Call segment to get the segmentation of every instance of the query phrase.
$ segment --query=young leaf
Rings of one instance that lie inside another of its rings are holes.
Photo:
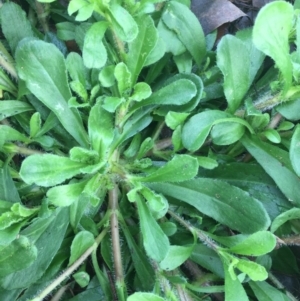
[[[94,5],[92,2],[91,4],[89,0],[71,0],[68,7],[68,11],[69,15],[71,15],[75,12],[78,11],[78,13],[75,19],[77,21],[84,21],[90,18],[92,15],[94,9]]]
[[[136,22],[128,11],[123,7],[121,5],[112,3],[107,11],[109,15],[111,24],[113,29],[117,34],[120,39],[126,42],[132,42],[137,36],[139,32],[138,24]]]
[[[228,270],[228,266],[224,263],[225,279],[225,301],[249,301],[249,299],[241,283],[238,278],[234,279],[233,280]]]
[[[8,117],[16,115],[24,112],[33,110],[32,106],[31,106],[25,102],[21,101],[9,100],[5,101],[1,101],[0,104],[0,121]]]
[[[241,271],[248,275],[253,281],[262,281],[268,278],[268,274],[265,268],[262,266],[252,261],[242,259],[238,259],[238,263],[236,265],[237,268]]]
[[[69,206],[78,200],[83,190],[86,183],[86,181],[82,181],[84,182],[75,183],[53,187],[47,191],[47,195],[49,202],[50,203],[56,206],[65,207],[65,206]]]
[[[298,176],[300,176],[300,126],[298,125],[297,125],[293,134],[291,141],[290,148],[290,153],[289,151],[290,158],[293,168]]]
[[[136,19],[138,27],[138,33],[134,40],[130,41],[127,48],[129,48],[126,63],[132,75],[132,83],[135,84],[142,69],[145,65],[148,56],[150,55],[156,44],[158,39],[158,34],[154,24],[153,19],[149,16],[144,16]]]
[[[253,135],[249,137],[245,135],[241,141],[248,151],[258,162],[270,176],[275,182],[279,188],[291,202],[300,205],[300,191],[299,180],[297,176],[293,173],[290,161],[287,152],[277,147],[261,141]]]
[[[34,137],[40,132],[41,128],[41,117],[39,112],[37,112],[33,114],[30,119],[30,136],[33,137]]]
[[[217,52],[217,62],[218,66],[221,70],[224,76],[224,91],[228,104],[229,111],[233,113],[237,110],[240,105],[243,98],[247,92],[252,82],[250,77],[249,70],[251,63],[250,59],[251,59],[250,55],[246,46],[242,41],[235,37],[231,35],[227,35],[223,37],[218,45]]]
[[[84,148],[78,147],[74,147],[69,151],[70,157],[70,159],[73,161],[83,163],[87,165],[91,165],[95,164],[99,161],[99,157],[97,152],[94,150],[89,150]]]
[[[23,161],[20,172],[20,175],[24,182],[28,184],[34,184],[42,186],[47,187],[53,186],[59,184],[68,179],[80,173],[82,168],[86,166],[86,164],[78,162],[73,161],[69,158],[57,156],[58,155],[48,154],[40,155],[36,154],[28,157]]]
[[[129,95],[131,89],[132,83],[132,74],[129,70],[126,64],[122,62],[121,62],[117,64],[114,70],[114,75],[117,81],[118,85],[118,89],[121,96],[125,96]]]
[[[273,232],[274,233],[279,227],[285,223],[290,220],[296,219],[300,219],[300,209],[298,208],[293,208],[289,210],[284,212],[276,217],[273,221],[271,227],[271,232]]]
[[[212,127],[214,122],[220,119],[230,117],[232,116],[222,111],[214,110],[206,111],[197,114],[192,117],[187,121],[183,127],[182,132],[182,142],[185,148],[186,148],[190,151],[195,151],[201,147],[205,141]]]
[[[85,251],[95,243],[95,241],[94,237],[92,233],[87,231],[79,231],[81,232],[77,233],[72,242],[71,249],[71,253],[69,261],[69,265],[70,265],[76,261]]]
[[[4,125],[0,125],[0,147],[2,147],[5,142],[10,141],[19,141],[27,143],[31,142],[29,141],[31,140],[16,130],[9,126]]]
[[[87,68],[100,68],[104,66],[107,60],[107,52],[102,41],[104,35],[108,26],[108,23],[103,21],[95,23],[89,28],[87,32],[84,40],[83,51],[82,55],[84,64]]]
[[[198,169],[197,159],[191,156],[187,155],[175,155],[172,160],[168,162],[157,170],[152,173],[148,175],[138,179],[143,182],[179,182],[188,180],[193,178],[197,175]]]
[[[285,83],[284,91],[286,92],[292,83],[292,62],[289,53],[290,49],[289,40],[289,34],[292,28],[294,12],[293,7],[291,4],[284,1],[276,1],[263,7],[260,11],[256,19],[253,30],[253,41],[256,47],[263,52],[272,58],[282,73]]]
[[[83,126],[81,118],[77,111],[68,107],[68,101],[72,96],[68,86],[66,70],[63,54],[59,51],[57,47],[52,44],[37,40],[23,41],[16,50],[16,58],[17,68],[20,78],[25,81],[28,88],[36,97],[54,113],[67,131],[84,147],[88,147],[88,139],[87,134]],[[39,73],[35,71],[39,69]]]
[[[259,231],[247,237],[246,239],[230,248],[229,251],[238,254],[242,255],[255,256],[259,256],[263,255],[272,251],[276,245],[276,237],[271,233],[267,231]]]
[[[29,21],[26,17],[25,13],[20,6],[12,2],[4,3],[0,10],[1,24],[2,29],[3,33],[7,40],[13,53],[15,51],[18,44],[23,38],[33,37],[34,35]]]
[[[246,192],[219,180],[200,178],[176,184],[170,183],[149,183],[148,186],[158,192],[162,193],[166,196],[169,196],[189,204],[197,209],[201,212],[213,218],[217,221],[230,227],[242,233],[253,233],[262,230],[266,230],[270,224],[270,219],[265,210],[260,202],[253,198]]]
[[[102,108],[99,102],[93,106],[90,112],[88,123],[88,130],[91,143],[93,150],[98,153],[101,160],[105,160],[106,156],[108,152],[108,149],[112,142],[114,137],[113,116],[108,112]]]
[[[152,93],[151,88],[148,84],[143,82],[140,82],[136,84],[135,85],[133,89],[134,89],[134,91],[130,98],[131,99],[138,102],[149,97]]]
[[[154,260],[158,262],[162,261],[166,256],[170,248],[169,241],[167,237],[157,223],[151,214],[149,209],[142,198],[138,197],[134,201],[136,202],[140,219],[140,223],[141,229],[143,236],[143,243],[148,256]]]
[[[139,108],[150,105],[172,105],[177,106],[186,104],[190,101],[196,96],[197,92],[197,88],[195,84],[191,80],[182,78],[184,79],[179,79],[156,91],[152,93],[150,97],[134,105],[131,109],[133,111]]]
[[[172,1],[168,3],[162,16],[162,20],[168,28],[175,32],[178,37],[183,44],[190,53],[199,67],[206,54],[206,50],[205,39],[203,31],[201,26],[198,20],[188,7],[176,1]]]
[[[70,76],[73,81],[79,81],[82,85],[82,86],[86,88],[87,86],[87,71],[84,65],[82,57],[77,53],[73,52],[69,53],[66,59],[66,67]]]
[[[0,279],[8,275],[28,267],[30,266],[37,256],[37,249],[33,243],[25,236],[20,236],[18,239],[14,240],[11,244],[4,248],[0,252]]]

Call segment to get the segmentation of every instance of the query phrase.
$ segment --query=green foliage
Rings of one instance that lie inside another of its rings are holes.
[[[297,278],[299,257],[288,245],[299,245],[300,192],[299,133],[299,51],[300,29],[298,11],[285,1],[275,1],[265,6],[259,13],[253,28],[222,37],[216,50],[208,46],[200,23],[189,7],[190,1],[130,0],[95,1],[86,0],[57,1],[53,0],[7,2],[0,7],[1,26],[3,37],[0,46],[0,79],[1,99],[0,110],[0,300],[21,301],[59,300],[72,301],[89,300],[152,301],[215,300],[214,294],[224,293],[225,301],[272,300],[297,300],[294,296],[279,283],[272,271]]]

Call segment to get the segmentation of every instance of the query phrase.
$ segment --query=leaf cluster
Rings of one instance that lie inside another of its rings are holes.
[[[21,6],[9,0],[0,7],[0,21],[3,38],[0,42],[0,222],[0,300],[21,301],[42,301],[49,295],[55,300],[77,301],[84,300],[154,301],[213,300],[217,297],[225,301],[272,300],[297,300],[290,288],[285,288],[275,276],[274,271],[299,277],[298,258],[289,245],[299,245],[300,191],[299,181],[300,171],[300,84],[300,22],[298,9],[285,1],[273,1],[261,10],[253,27],[222,38],[215,49],[216,32],[205,36],[198,20],[191,10],[189,0],[72,0],[68,2],[51,0],[26,0]]]

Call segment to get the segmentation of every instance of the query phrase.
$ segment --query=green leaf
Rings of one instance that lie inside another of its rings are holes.
[[[297,125],[294,132],[291,140],[289,156],[294,170],[299,177],[300,175],[300,125]]]
[[[183,44],[190,53],[199,67],[200,67],[203,60],[206,54],[206,48],[205,37],[201,26],[198,20],[188,7],[176,1],[172,1],[168,3],[162,16],[162,20],[168,28],[175,32],[178,37]]]
[[[1,169],[0,167],[0,200],[2,200],[13,203],[17,203],[21,202],[18,191],[15,185],[9,172],[8,164],[5,163]]]
[[[300,219],[300,209],[298,208],[293,208],[291,209],[286,211],[276,217],[272,223],[271,228],[271,232],[273,232],[274,233],[279,227],[285,223],[290,220],[296,219]]]
[[[284,1],[276,1],[265,6],[260,10],[255,22],[253,30],[253,41],[256,47],[263,52],[272,58],[282,73],[285,84],[284,91],[286,92],[292,83],[292,62],[289,54],[290,50],[289,39],[289,35],[293,25],[294,10],[292,5]]]
[[[70,76],[73,81],[79,81],[82,85],[82,86],[86,88],[87,84],[87,71],[84,65],[82,57],[77,53],[73,52],[69,53],[66,59],[66,67]]]
[[[149,183],[148,186],[158,192],[162,193],[166,196],[169,196],[189,204],[197,209],[201,212],[213,218],[217,221],[230,227],[242,233],[253,233],[262,230],[266,230],[270,224],[270,219],[265,210],[260,202],[253,198],[246,192],[219,180],[199,178],[177,184],[167,183]]]
[[[88,147],[88,138],[85,130],[83,126],[81,118],[78,112],[74,109],[70,109],[67,102],[72,96],[68,86],[66,70],[63,54],[59,51],[57,47],[52,44],[37,40],[23,41],[18,47],[16,53],[16,58],[17,68],[20,78],[25,81],[28,89],[45,105],[54,113],[67,131],[83,146]],[[39,73],[35,71],[39,69]]]
[[[270,252],[275,248],[276,244],[276,237],[271,233],[267,231],[259,231],[247,237],[246,239],[230,248],[229,251],[238,254],[242,255],[255,256],[260,256]]]
[[[263,266],[260,265],[252,261],[242,259],[238,259],[238,263],[236,265],[237,268],[241,271],[245,273],[254,281],[262,281],[268,278],[268,273]]]
[[[88,123],[88,130],[91,143],[93,150],[98,153],[101,160],[105,160],[107,156],[108,150],[114,138],[114,133],[113,118],[112,114],[111,114],[101,107],[101,105],[99,102],[93,106],[90,112]]]
[[[74,183],[66,185],[57,186],[52,188],[47,191],[47,196],[49,200],[49,203],[53,204],[53,205],[62,207],[69,206],[78,200],[80,196],[81,195],[87,181],[83,181],[85,182]]]
[[[193,245],[189,247],[185,246],[170,246],[169,250],[165,258],[161,261],[159,265],[161,269],[167,270],[167,271],[176,269],[178,267],[186,261],[190,256],[193,250]]]
[[[138,179],[143,182],[179,182],[188,180],[194,178],[197,174],[198,170],[198,166],[197,159],[191,156],[187,155],[175,155],[172,160],[168,162],[157,170],[152,173],[148,175]]]
[[[217,275],[218,277],[223,278],[224,278],[224,271],[222,263],[219,256],[218,255],[215,251],[203,244],[197,244],[192,252],[190,259],[206,269]]]
[[[21,270],[30,266],[37,256],[37,249],[33,243],[25,236],[19,236],[18,239],[14,240],[11,244],[4,248],[0,252],[0,278],[2,278],[17,271]]]
[[[5,100],[0,102],[0,121],[8,117],[12,116],[25,112],[33,110],[32,106],[22,101],[9,100],[5,101]]]
[[[250,281],[249,284],[255,295],[259,301],[275,301],[273,300],[280,301],[288,301],[291,299],[290,298],[279,290],[269,284],[265,281],[262,282],[258,281],[259,282]]]
[[[214,110],[209,111],[205,111],[197,114],[192,117],[187,121],[183,127],[182,132],[182,142],[185,148],[186,148],[190,151],[195,151],[201,147],[205,141],[213,125],[213,123],[219,119],[221,119],[232,116],[222,111]]]
[[[187,79],[179,79],[152,93],[150,97],[134,105],[131,109],[133,111],[139,108],[150,105],[173,105],[177,106],[186,104],[193,99],[193,98],[197,93],[197,88],[195,84],[191,80]]]
[[[247,92],[252,82],[250,77],[249,70],[251,63],[251,58],[247,47],[242,41],[235,37],[231,35],[227,35],[223,37],[218,45],[217,52],[217,62],[218,66],[221,70],[224,76],[224,91],[228,104],[229,112],[234,113],[241,104],[243,98]]]
[[[147,201],[147,204],[154,218],[157,220],[163,217],[164,217],[168,210],[169,206],[168,202],[164,196],[160,194],[156,194],[155,192],[150,189],[146,187],[142,187],[139,191]]]
[[[228,270],[228,266],[224,264],[225,278],[225,301],[249,301],[249,299],[241,283],[238,278],[234,279],[233,280]]]
[[[78,162],[75,162],[68,158],[50,154],[46,154],[42,155],[32,155],[26,158],[22,163],[20,174],[25,183],[30,184],[34,184],[46,187],[53,186],[59,184],[68,179],[80,173],[82,168],[86,166],[86,164]]]
[[[152,293],[137,292],[127,298],[127,301],[164,301],[166,300],[157,295]]]
[[[73,263],[89,248],[94,245],[95,241],[93,234],[87,231],[79,231],[81,232],[77,233],[72,242],[71,249],[71,253],[69,261],[69,266]]]
[[[0,10],[0,14],[2,31],[8,42],[12,52],[15,52],[17,46],[19,42],[24,38],[33,37],[34,35],[29,21],[26,16],[25,12],[22,10],[20,6],[12,2],[4,3]]]
[[[213,169],[217,167],[218,166],[218,162],[214,159],[207,157],[201,156],[197,156],[198,165],[203,168],[208,169]]]
[[[269,141],[270,141],[274,143],[280,143],[281,141],[281,137],[280,135],[276,130],[272,129],[268,129],[266,130],[262,133]]]
[[[131,73],[128,68],[126,64],[122,62],[121,62],[117,64],[114,71],[114,75],[118,83],[118,88],[120,95],[125,96],[129,95],[132,83],[132,78]]]
[[[33,114],[30,119],[30,135],[31,137],[35,137],[41,129],[41,117],[39,112],[37,112]]]
[[[57,35],[57,36],[60,40],[67,41],[74,40],[75,38],[75,30],[76,26],[74,23],[68,22],[59,22],[61,23],[56,23]]]
[[[148,256],[152,259],[158,262],[162,261],[166,256],[170,248],[169,241],[167,237],[157,223],[151,214],[149,209],[142,198],[137,197],[135,200],[136,202],[140,219],[140,224],[141,230],[143,237],[143,243]]]
[[[153,288],[154,278],[154,272],[152,267],[145,253],[137,244],[129,231],[128,227],[127,226],[124,222],[121,222],[121,226],[129,248],[130,247],[133,264],[136,270],[139,279],[142,286],[145,290],[149,290]]]
[[[95,164],[99,161],[99,157],[97,152],[94,150],[89,150],[84,148],[78,147],[74,147],[69,151],[70,157],[70,159],[73,161],[83,163],[87,165],[91,165]]]
[[[139,32],[138,24],[136,22],[128,11],[123,7],[121,5],[112,3],[107,11],[108,15],[109,14],[111,26],[116,33],[118,37],[122,40],[126,42],[132,42],[137,36]],[[144,19],[145,21],[145,16]]]
[[[99,74],[99,80],[102,86],[105,87],[110,87],[114,85],[115,81],[114,73],[115,67],[114,65],[110,65],[102,68]]]
[[[11,208],[11,210],[15,215],[19,215],[21,217],[27,217],[31,216],[35,214],[39,211],[40,208],[28,208],[23,205],[19,203],[14,203]]]
[[[27,236],[33,244],[34,242],[38,252],[36,260],[28,267],[19,271],[9,275],[1,280],[1,287],[7,289],[26,288],[37,281],[45,272],[59,249],[64,238],[67,227],[69,223],[69,213],[68,209],[64,209],[58,208],[53,214],[46,218],[41,218],[37,219],[20,234]]]
[[[150,55],[156,44],[158,39],[158,33],[155,27],[153,20],[150,16],[142,16],[144,17],[136,19],[138,27],[138,33],[134,40],[130,41],[128,45],[128,51],[126,63],[128,68],[132,75],[132,83],[135,84],[142,69],[146,65],[147,57]]]
[[[214,144],[219,145],[228,145],[232,144],[236,142],[244,135],[245,131],[245,126],[239,123],[229,122],[225,122],[227,123],[220,123],[213,126],[211,132],[211,137],[212,139]]]
[[[78,272],[74,274],[73,273],[73,277],[77,283],[81,288],[83,288],[87,286],[88,286],[89,282],[90,282],[90,278],[89,274],[85,273],[87,272],[81,271],[79,272]]]
[[[163,41],[165,45],[165,50],[166,52],[170,52],[175,56],[182,54],[186,51],[186,49],[184,45],[180,40],[177,35],[175,31],[170,30],[164,23],[162,20],[160,20],[157,27],[158,33],[159,31],[159,36]]]
[[[166,118],[166,122],[167,126],[174,130],[175,130],[177,126],[181,125],[186,119],[189,115],[188,113],[179,113],[171,111],[167,113]]]
[[[300,188],[298,184],[299,180],[292,170],[291,164],[290,162],[288,153],[281,149],[277,147],[261,141],[253,135],[249,137],[245,135],[241,141],[248,151],[258,162],[270,176],[275,182],[279,188],[290,201],[296,204],[300,205]]]
[[[134,101],[138,101],[138,102],[149,97],[152,93],[151,87],[146,83],[142,82],[138,82],[140,83],[135,84],[134,89],[133,87],[134,91],[133,93],[130,97],[130,99]]]
[[[107,52],[102,40],[108,26],[108,22],[101,21],[100,22],[94,23],[88,30],[85,36],[82,55],[84,64],[87,68],[100,68],[104,66],[107,60]]]
[[[29,141],[31,140],[16,130],[9,126],[4,125],[0,125],[0,149],[6,141],[19,141],[27,143],[31,142]]]
[[[68,14],[71,15],[75,12],[78,11],[78,13],[75,19],[77,21],[84,21],[90,18],[92,15],[94,9],[94,5],[92,2],[91,4],[89,0],[71,0],[68,7]]]

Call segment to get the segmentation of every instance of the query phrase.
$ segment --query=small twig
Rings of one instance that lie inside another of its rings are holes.
[[[47,20],[47,15],[49,15],[45,12],[45,8],[43,4],[37,1],[35,1],[36,9],[38,18],[42,26],[45,33],[49,32],[49,28]]]
[[[97,247],[105,236],[109,228],[105,228],[98,236],[95,240],[95,243],[84,252],[74,263],[70,266],[56,279],[39,294],[38,296],[31,300],[32,301],[41,301],[49,294],[59,285],[66,279],[84,262],[92,253]]]
[[[269,129],[273,129],[277,127],[280,122],[282,118],[282,115],[280,113],[276,113],[270,122],[267,127]]]

